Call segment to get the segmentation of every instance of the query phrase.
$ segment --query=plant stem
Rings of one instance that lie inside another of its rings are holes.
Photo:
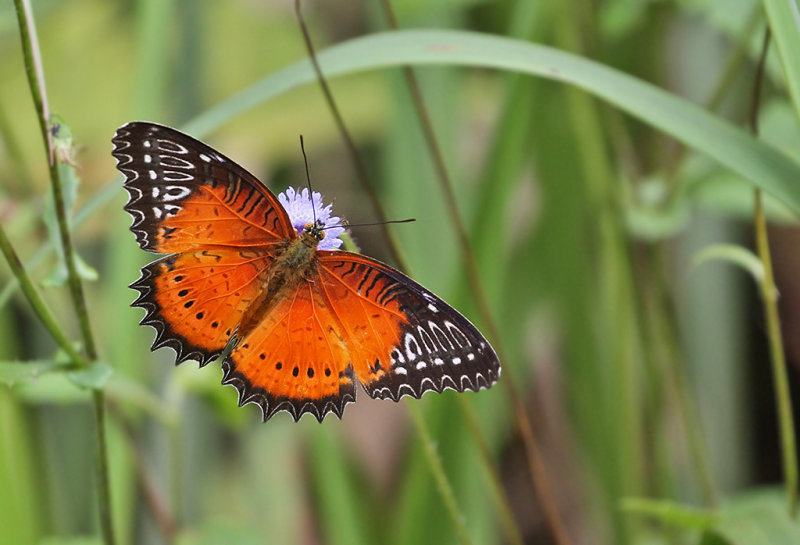
[[[798,509],[798,477],[797,458],[791,396],[788,383],[785,355],[782,338],[777,303],[778,293],[775,286],[765,217],[763,210],[761,191],[757,189],[755,193],[755,227],[758,252],[764,266],[764,277],[760,287],[764,305],[764,310],[771,356],[776,402],[777,416],[779,423],[785,485],[789,506],[789,511],[792,518],[796,518]]]
[[[300,0],[295,0],[295,11],[308,52],[310,60],[318,81],[335,121],[336,125],[352,159],[362,190],[366,192],[376,215],[389,252],[399,269],[403,270],[407,268],[407,264],[392,233],[387,224],[388,218],[373,186],[369,181],[366,168],[358,152],[353,139],[346,127],[342,116],[334,100],[329,87],[319,65],[311,38],[300,9]]]
[[[458,208],[452,182],[415,72],[411,67],[404,66],[402,70],[428,148],[432,158],[451,224],[455,230],[462,259],[466,269],[468,281],[472,292],[475,296],[479,313],[489,331],[500,361],[505,360],[500,332],[493,314],[463,219]],[[559,545],[569,545],[569,538],[547,481],[547,473],[544,467],[525,408],[513,377],[509,376],[503,383],[507,389],[514,413],[522,434],[533,487],[537,497],[542,506],[550,531]],[[381,1],[390,26],[394,31],[399,28],[390,0]],[[481,451],[485,450],[485,441],[478,427],[471,425],[470,430]],[[500,482],[495,469],[483,456],[484,465],[494,482]],[[519,528],[506,527],[510,540],[520,535]],[[460,403],[462,414],[469,423],[470,417],[465,408],[468,404]],[[502,514],[505,521],[514,520],[510,512]],[[500,510],[508,508],[507,501],[499,501]],[[506,366],[506,374],[511,373]]]
[[[786,368],[786,362],[781,331],[779,312],[777,307],[778,291],[775,285],[766,221],[760,188],[754,191],[754,225],[757,250],[764,268],[764,274],[759,286],[763,301],[771,359],[776,400],[776,409],[780,432],[784,476],[790,516],[797,519],[798,505],[798,478],[797,457],[791,397]],[[753,134],[758,137],[758,112],[760,104],[760,94],[767,54],[771,38],[770,30],[768,26],[765,31],[761,54],[754,79],[754,85],[750,113],[750,123]]]
[[[415,400],[410,400],[407,404],[416,428],[421,437],[424,453],[428,462],[428,466],[434,478],[438,490],[458,534],[460,542],[465,545],[470,545],[472,541],[469,535],[463,516],[459,510],[454,493],[445,473],[433,441],[428,431],[425,421]]]
[[[10,266],[11,270],[34,311],[48,331],[58,344],[76,365],[85,366],[89,363],[75,349],[57,323],[54,317],[39,294],[16,253],[1,224],[0,226],[0,248]]]
[[[61,242],[68,273],[68,283],[78,319],[82,338],[88,360],[93,361],[97,359],[96,348],[89,321],[87,307],[82,285],[77,271],[57,159],[53,149],[49,120],[49,112],[44,77],[32,9],[28,0],[14,0],[17,13],[22,45],[23,56],[31,94],[37,114],[48,157],[48,164]],[[97,448],[97,480],[100,521],[104,544],[111,545],[115,542],[111,517],[111,504],[104,419],[104,393],[95,389],[92,396],[95,420],[95,429]]]

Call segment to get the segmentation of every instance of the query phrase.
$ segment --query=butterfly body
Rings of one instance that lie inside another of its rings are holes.
[[[452,307],[403,274],[371,258],[337,249],[336,226],[324,224],[333,219],[314,193],[307,199],[314,211],[312,219],[299,208],[306,193],[287,192],[278,199],[250,173],[212,148],[169,127],[138,121],[120,128],[113,140],[119,170],[124,174],[130,199],[125,208],[133,217],[132,229],[142,249],[167,255],[142,268],[142,277],[131,285],[140,295],[132,305],[146,310],[142,323],[156,328],[153,350],[166,345],[177,351],[176,363],[195,358],[203,366],[224,353],[222,382],[237,387],[240,404],[255,403],[261,407],[265,420],[279,411],[287,411],[296,419],[308,412],[321,421],[329,411],[341,417],[346,404],[355,400],[357,383],[372,397],[397,400],[404,395],[419,397],[429,390],[478,390],[492,386],[500,376],[500,367],[493,349],[479,331]]]
[[[307,282],[314,277],[316,265],[317,243],[325,237],[320,224],[308,224],[298,237],[291,240],[283,249],[279,249],[272,264],[260,274],[260,297],[250,305],[244,313],[239,327],[236,332],[238,337],[244,337],[285,297],[291,296],[302,282]]]

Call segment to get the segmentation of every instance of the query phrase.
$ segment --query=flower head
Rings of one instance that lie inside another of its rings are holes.
[[[293,226],[299,235],[304,230],[306,225],[314,222],[314,218],[325,226],[325,237],[318,244],[318,250],[338,250],[344,241],[338,237],[345,231],[345,227],[338,227],[341,223],[341,218],[332,215],[332,204],[323,207],[322,195],[318,192],[313,192],[309,199],[309,190],[305,187],[300,192],[290,187],[278,195],[278,199],[288,214]]]

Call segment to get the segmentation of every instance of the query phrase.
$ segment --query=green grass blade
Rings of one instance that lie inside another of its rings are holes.
[[[351,40],[319,52],[319,61],[327,77],[397,65],[442,64],[492,68],[526,73],[564,82],[585,90],[679,140],[688,146],[705,153],[794,209],[800,212],[800,165],[775,148],[757,140],[744,131],[689,102],[646,82],[596,62],[552,48],[497,36],[462,31],[411,30],[379,33]],[[203,135],[224,122],[264,101],[315,80],[309,61],[302,61],[276,72],[188,123],[184,128],[195,135]]]
[[[790,96],[799,121],[800,119],[800,3],[796,0],[764,0],[763,4],[767,14],[772,34],[779,52]]]

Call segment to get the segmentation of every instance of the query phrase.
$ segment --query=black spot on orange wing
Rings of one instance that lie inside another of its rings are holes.
[[[140,323],[154,327],[157,333],[152,349],[167,346],[176,351],[176,363],[195,358],[203,366],[219,355],[227,343],[229,334],[222,335],[220,324],[228,330],[236,327],[250,301],[256,297],[260,288],[259,273],[267,268],[273,258],[266,253],[249,251],[218,252],[214,258],[203,252],[187,253],[163,258],[143,267],[141,278],[130,286],[140,293],[131,306],[145,308],[146,314]],[[211,262],[217,271],[211,274]],[[180,282],[175,281],[180,276]]]

